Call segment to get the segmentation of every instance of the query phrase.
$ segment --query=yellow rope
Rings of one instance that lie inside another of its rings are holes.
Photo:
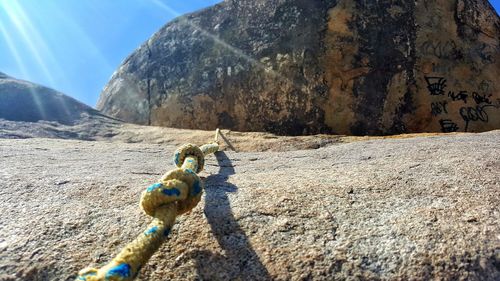
[[[145,213],[153,217],[153,221],[148,226],[146,230],[130,243],[109,263],[100,269],[92,268],[83,269],[79,273],[77,280],[92,281],[124,281],[133,280],[138,274],[141,268],[149,259],[165,240],[169,234],[177,216],[192,210],[200,201],[203,189],[203,183],[197,175],[204,167],[204,157],[219,150],[218,139],[219,130],[217,129],[214,143],[204,145],[200,147],[189,144],[183,146],[177,150],[174,156],[174,162],[178,168],[168,172],[161,178],[159,182],[150,186],[141,195],[140,206]]]

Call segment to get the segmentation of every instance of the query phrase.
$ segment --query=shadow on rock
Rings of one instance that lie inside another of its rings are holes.
[[[224,255],[216,254],[209,251],[196,251],[191,253],[192,257],[196,260],[198,276],[203,280],[270,280],[271,278],[268,272],[253,249],[248,238],[237,222],[232,212],[228,196],[228,193],[237,191],[237,187],[227,182],[229,175],[236,174],[231,161],[224,152],[217,152],[216,156],[220,169],[218,174],[212,175],[206,178],[206,184],[205,205],[204,212],[213,233]]]

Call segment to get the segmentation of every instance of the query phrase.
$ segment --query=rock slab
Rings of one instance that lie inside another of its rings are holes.
[[[76,124],[83,116],[99,116],[103,115],[96,110],[68,96],[49,88],[26,81],[16,79],[0,72],[0,120],[3,119],[11,121],[31,122],[44,121],[50,121],[68,125]]]
[[[472,280],[500,280],[500,131],[489,133],[388,140],[374,140],[329,146],[314,150],[282,152],[221,152],[207,159],[206,171],[201,174],[206,182],[204,198],[192,213],[179,219],[168,240],[141,271],[139,280]],[[0,280],[73,280],[78,270],[89,265],[102,265],[145,228],[149,220],[138,208],[139,194],[171,167],[171,155],[175,149],[173,145],[119,143],[48,139],[0,140],[0,276]]]

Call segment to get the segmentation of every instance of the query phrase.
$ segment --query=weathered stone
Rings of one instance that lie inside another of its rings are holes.
[[[72,124],[81,119],[83,115],[89,116],[92,115],[101,115],[98,111],[70,97],[49,88],[38,85],[33,83],[12,78],[0,72],[0,119],[15,121],[36,122],[41,120],[46,121],[55,121],[64,124]]]
[[[206,183],[203,200],[191,213],[180,218],[167,241],[140,272],[138,280],[500,280],[500,131],[479,134],[464,134],[411,139],[375,140],[330,146],[316,150],[281,152],[222,153],[207,158],[206,171],[201,174]],[[103,265],[124,246],[144,230],[150,218],[141,213],[138,204],[141,192],[173,166],[171,158],[175,145],[134,144],[43,139],[1,140],[0,144],[0,280],[74,280],[78,270],[90,265]]]
[[[102,116],[91,116],[84,116],[75,123],[66,125],[51,121],[27,122],[0,120],[0,139],[54,138],[59,139],[68,139],[92,141],[104,141],[122,143],[140,143],[173,145],[177,146],[187,143],[206,143],[212,141],[214,137],[214,131],[192,130],[130,124],[125,123]],[[220,130],[224,137],[232,139],[230,149],[240,152],[257,151],[288,151],[310,149],[316,149],[334,144],[362,141],[384,138],[410,138],[416,136],[411,134],[381,137],[365,137],[333,135],[287,136],[278,136],[270,133],[260,132],[239,132]]]
[[[101,95],[97,108],[108,114],[134,123],[201,129],[227,128],[242,131],[267,131],[284,134],[338,133],[342,134],[371,135],[417,132],[483,131],[500,128],[500,19],[487,0],[388,1],[338,0],[241,0],[228,0],[207,9],[180,17],[165,26],[129,57],[115,73]]]

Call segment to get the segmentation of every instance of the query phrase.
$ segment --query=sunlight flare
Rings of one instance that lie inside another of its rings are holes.
[[[248,55],[240,49],[231,45],[228,43],[222,40],[217,36],[207,31],[191,21],[184,17],[179,13],[166,4],[158,0],[152,0],[152,3],[158,7],[176,17],[180,17],[179,20],[184,24],[188,25],[194,29],[199,32],[204,36],[209,38],[219,45],[233,53],[242,58],[246,61],[268,74],[272,76],[273,79],[277,79],[288,82],[289,84],[294,86],[297,90],[302,90],[302,87],[293,82],[293,80],[287,77],[265,65],[263,63]]]
[[[6,42],[11,55],[13,56],[15,61],[17,65],[21,71],[21,73],[24,77],[28,77],[27,69],[18,51],[15,47],[11,36],[5,28],[3,23],[0,23],[0,30],[2,37]],[[37,94],[32,87],[28,87],[30,96],[31,95],[34,102],[41,116],[44,118],[46,117],[46,111],[38,94]]]
[[[55,81],[48,67],[44,61],[46,57],[51,63],[55,63],[56,61],[53,56],[44,40],[40,36],[21,6],[17,1],[4,1],[2,5],[5,11],[7,16],[23,39],[44,75],[52,86],[55,86]]]
[[[3,39],[6,43],[10,53],[13,57],[23,76],[27,77],[28,75],[27,69],[12,39],[12,37],[10,33],[5,29],[4,24],[5,23],[0,22],[0,31]]]

